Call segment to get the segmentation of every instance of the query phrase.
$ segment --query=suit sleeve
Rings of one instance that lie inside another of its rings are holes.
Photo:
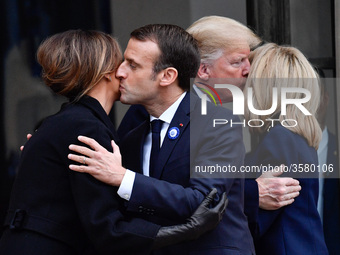
[[[235,165],[238,169],[243,162],[244,154],[244,148],[242,138],[242,131],[240,127],[231,127],[222,126],[212,129],[213,124],[211,119],[216,118],[212,113],[202,120],[201,118],[191,118],[190,129],[190,145],[188,138],[185,145],[174,148],[181,152],[176,164],[168,167],[166,171],[172,171],[169,167],[176,168],[181,177],[178,178],[176,183],[143,176],[142,174],[136,174],[135,182],[130,200],[127,204],[127,209],[132,212],[147,214],[164,219],[168,220],[173,224],[179,221],[183,221],[190,216],[213,187],[217,188],[219,195],[226,191],[228,194],[234,182],[234,178],[227,178],[231,176],[213,176],[208,173],[205,173],[198,176],[190,175],[190,171],[195,169],[195,166],[216,166]],[[186,148],[193,148],[187,150],[190,153],[186,153]],[[182,161],[184,165],[177,165]],[[189,126],[186,131],[188,133]]]
[[[245,195],[244,210],[246,216],[247,216],[249,228],[253,236],[257,235],[258,233],[258,220],[259,200],[259,194],[257,182],[253,179],[245,179],[245,192],[244,197]]]
[[[103,254],[146,254],[150,253],[154,238],[159,230],[159,226],[137,218],[131,218],[124,216],[121,210],[122,206],[122,202],[116,193],[116,189],[109,186],[98,181],[88,174],[74,172],[70,170],[70,180],[72,188],[73,196],[82,225],[89,238],[95,245],[98,250]],[[107,130],[102,126],[91,123],[90,125],[82,125],[82,135],[86,135],[95,139],[107,149],[112,150],[109,143],[112,138]]]

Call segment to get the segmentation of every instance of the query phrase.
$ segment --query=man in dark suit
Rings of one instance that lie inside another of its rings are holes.
[[[114,186],[119,186],[118,194],[126,200],[126,212],[139,216],[162,225],[168,225],[184,221],[212,187],[216,187],[219,194],[226,191],[229,201],[228,208],[221,222],[215,230],[203,236],[196,241],[156,251],[155,254],[254,254],[254,249],[243,206],[244,178],[226,178],[209,178],[209,172],[195,172],[196,167],[223,166],[232,166],[237,169],[243,164],[244,150],[241,126],[221,126],[213,127],[213,120],[223,118],[238,120],[228,109],[207,104],[207,115],[201,116],[201,99],[189,92],[190,78],[196,75],[198,65],[194,66],[191,60],[194,53],[199,61],[198,49],[193,49],[194,39],[181,28],[170,25],[149,25],[136,30],[132,34],[124,55],[125,59],[117,71],[117,75],[121,80],[121,102],[131,104],[141,104],[148,111],[148,118],[125,136],[120,145],[125,168],[120,165],[117,148],[113,154],[100,147],[94,140],[84,137],[79,139],[92,147],[95,151],[82,147],[73,147],[73,150],[90,157],[86,160],[87,166],[69,166],[73,170],[90,173],[97,178]],[[164,122],[160,131],[160,141],[161,147],[156,161],[149,161],[153,146],[150,124],[155,118]],[[73,155],[69,158],[83,163],[83,156]]]
[[[326,125],[326,120],[329,97],[326,84],[322,84],[321,89],[321,101],[318,113],[318,119],[321,129],[323,130],[322,137],[318,150],[318,154],[319,164],[322,171],[320,172],[319,185],[319,190],[318,209],[323,225],[324,234],[327,247],[330,255],[340,255],[340,193],[338,157],[337,143],[337,137],[329,131]],[[321,77],[324,77],[323,73],[319,71]]]
[[[198,42],[201,58],[200,66],[195,81],[193,93],[200,96],[207,91],[216,97],[215,91],[217,92],[223,103],[228,103],[234,101],[228,89],[220,90],[213,90],[215,84],[233,84],[239,86],[242,90],[250,68],[248,57],[250,50],[255,48],[262,43],[260,38],[256,35],[247,27],[240,23],[232,19],[218,16],[208,16],[200,19],[193,23],[187,30]],[[256,212],[258,207],[268,210],[278,209],[293,202],[295,197],[299,195],[300,186],[298,181],[288,177],[282,178],[276,178],[279,174],[275,176],[268,172],[265,177],[263,176],[256,179],[246,179],[245,192],[245,212],[250,219],[256,218]],[[120,138],[122,138],[131,130],[139,125],[149,117],[148,113],[142,105],[132,105],[124,117],[117,131]]]

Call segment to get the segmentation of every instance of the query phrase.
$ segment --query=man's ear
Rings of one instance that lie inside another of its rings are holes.
[[[201,63],[199,69],[197,73],[197,76],[202,80],[203,80],[207,81],[210,77],[210,70],[209,66],[205,63]]]
[[[172,84],[176,80],[178,76],[178,72],[175,68],[171,67],[168,67],[162,71],[162,75],[160,81],[160,85],[162,86],[166,86]]]

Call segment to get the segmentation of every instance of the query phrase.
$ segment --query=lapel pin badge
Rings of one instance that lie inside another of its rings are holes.
[[[180,133],[179,129],[177,127],[173,127],[169,129],[168,134],[168,138],[172,140],[176,139],[179,135]]]

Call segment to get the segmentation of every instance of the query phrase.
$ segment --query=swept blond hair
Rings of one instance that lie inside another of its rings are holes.
[[[222,56],[223,53],[233,51],[245,45],[253,48],[261,42],[261,39],[250,29],[238,21],[226,17],[218,16],[206,16],[193,23],[187,30],[193,37],[197,40],[201,56],[201,63],[208,63],[208,64]]]
[[[250,112],[248,107],[245,107],[245,116],[246,120],[253,119],[261,119],[265,124],[261,127],[251,127],[250,131],[254,133],[264,133],[272,123],[264,120],[280,114],[281,108],[281,88],[288,87],[304,88],[311,92],[311,99],[302,105],[313,115],[305,115],[295,104],[288,104],[286,110],[286,115],[279,115],[280,122],[285,120],[288,125],[294,125],[286,119],[294,119],[299,123],[294,127],[285,127],[290,130],[300,135],[306,139],[309,145],[317,149],[320,141],[322,132],[315,116],[320,102],[320,87],[318,75],[306,58],[299,50],[293,47],[280,46],[273,43],[269,43],[258,48],[253,52],[251,68],[245,87],[246,92],[249,88],[253,88],[252,100],[254,108],[260,110],[266,110],[272,107],[273,87],[277,87],[278,99],[278,103],[275,111],[271,115],[259,116]],[[302,93],[289,93],[288,98],[293,99],[303,98]],[[245,98],[249,96],[245,92]]]

